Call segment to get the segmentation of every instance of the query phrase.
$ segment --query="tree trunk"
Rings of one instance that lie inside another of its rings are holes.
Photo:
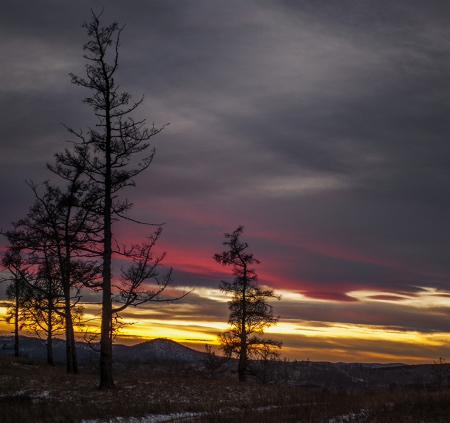
[[[110,283],[104,283],[103,289],[102,304],[101,338],[100,341],[100,382],[99,389],[110,389],[114,388],[112,357],[112,315],[111,292],[111,287]],[[110,260],[104,262],[104,274],[109,271],[110,267]]]
[[[14,344],[14,353],[15,357],[19,357],[19,309],[20,305],[19,302],[20,288],[18,280],[16,279],[14,283],[15,283],[15,300],[14,321],[14,335],[15,339]]]
[[[112,361],[112,313],[111,290],[111,227],[110,214],[105,215],[105,242],[104,249],[103,272],[102,303],[101,335],[100,344],[100,389],[109,389],[114,388]],[[105,210],[107,205],[105,202]]]
[[[79,373],[75,340],[74,335],[74,331],[72,318],[71,295],[70,281],[71,275],[71,271],[70,250],[68,240],[69,237],[67,232],[69,224],[68,220],[69,216],[68,214],[65,227],[66,228],[65,239],[65,259],[63,262],[63,272],[64,276],[63,280],[64,300],[64,312],[66,335],[66,371],[70,374],[77,374]]]
[[[47,343],[47,363],[52,366],[55,366],[53,354],[53,345],[52,341],[53,339],[52,337],[53,333],[52,320],[52,316],[53,312],[51,307],[49,307],[48,314],[48,322]]]
[[[79,374],[78,366],[76,348],[72,318],[71,312],[70,295],[68,299],[66,294],[65,303],[65,318],[66,340],[66,369],[67,373],[72,374]]]
[[[241,335],[241,345],[239,361],[238,370],[239,381],[241,382],[245,382],[246,380],[246,369],[247,365],[246,348],[246,335],[245,333]]]
[[[238,370],[239,382],[246,382],[247,362],[247,339],[246,322],[247,318],[246,305],[246,291],[247,287],[246,278],[246,266],[244,266],[244,281],[242,291],[242,309],[241,332],[241,342],[239,360]]]
[[[101,335],[100,344],[100,389],[110,389],[114,388],[112,355],[112,308],[111,279],[112,271],[111,267],[112,255],[112,218],[111,220],[112,207],[111,188],[112,190],[111,171],[111,126],[109,96],[109,89],[105,94],[106,108],[105,106],[106,115],[105,119],[106,123],[105,156],[106,162],[104,175],[105,179],[104,184],[105,194],[105,199],[103,216],[104,220],[103,259],[102,307]]]

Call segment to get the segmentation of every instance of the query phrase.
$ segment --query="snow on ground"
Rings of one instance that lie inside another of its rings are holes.
[[[145,417],[139,418],[132,418],[134,417],[126,418],[118,417],[114,419],[104,420],[82,420],[82,423],[145,423],[154,423],[165,422],[169,423],[171,422],[175,423],[176,422],[180,423],[186,421],[190,421],[195,418],[205,413],[201,412],[196,413],[190,412],[185,412],[183,413],[177,413],[161,415],[150,415]]]
[[[195,418],[207,413],[204,412],[199,412],[195,413],[191,412],[186,412],[182,413],[177,413],[161,415],[151,415],[140,418],[126,418],[118,417],[114,419],[106,420],[84,420],[79,423],[157,423],[161,422],[172,423],[178,423],[194,421]],[[349,423],[361,421],[369,416],[368,415],[366,410],[362,409],[357,413],[351,413],[332,418],[327,421],[327,423]],[[258,410],[277,408],[276,406],[268,406],[266,407],[259,407]]]
[[[368,417],[366,410],[362,409],[357,413],[351,413],[336,417],[329,419],[327,423],[348,423],[352,422],[361,421],[360,419],[364,419]]]

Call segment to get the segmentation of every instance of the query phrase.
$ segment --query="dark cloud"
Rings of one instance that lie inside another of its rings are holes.
[[[446,330],[442,315],[423,308],[416,319],[396,301],[385,307],[383,301],[363,305],[348,293],[367,290],[374,292],[372,299],[387,300],[392,295],[415,295],[425,288],[449,291],[449,262],[450,156],[448,106],[450,59],[450,5],[415,1],[380,2],[290,1],[210,1],[140,0],[125,4],[112,0],[105,7],[102,19],[105,24],[115,19],[126,25],[122,35],[119,84],[137,98],[145,94],[144,103],[136,114],[159,126],[171,122],[154,140],[157,153],[150,169],[136,179],[137,188],[125,194],[136,204],[132,215],[141,220],[166,223],[160,247],[168,252],[167,264],[175,266],[178,286],[214,287],[226,273],[210,257],[221,249],[222,234],[244,224],[246,239],[261,262],[259,269],[261,283],[299,292],[309,298],[335,300],[320,306],[289,308],[289,318],[320,319],[314,310],[320,310],[324,320],[362,322]],[[68,135],[61,123],[77,129],[96,124],[91,112],[81,101],[88,93],[70,84],[69,71],[82,76],[84,69],[82,46],[86,39],[81,23],[90,19],[90,6],[98,13],[105,5],[101,2],[63,4],[50,1],[9,3],[0,16],[2,63],[0,74],[1,181],[2,209],[0,227],[5,228],[24,213],[33,200],[24,180],[39,182],[51,177],[44,167],[56,152],[65,148]],[[143,235],[141,229],[126,227],[115,232],[131,238]],[[203,314],[213,312],[205,301]]]

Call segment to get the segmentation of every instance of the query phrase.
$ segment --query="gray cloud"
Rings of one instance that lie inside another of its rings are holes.
[[[448,290],[449,261],[448,257],[450,156],[448,106],[450,54],[449,5],[416,1],[378,2],[317,2],[269,1],[155,1],[108,2],[102,20],[126,23],[121,45],[120,85],[138,98],[145,93],[145,100],[137,114],[158,126],[171,122],[154,140],[157,153],[151,168],[137,179],[137,188],[126,193],[135,204],[134,217],[166,223],[162,243],[170,261],[179,265],[188,251],[197,250],[197,265],[214,270],[211,255],[221,248],[222,233],[244,223],[246,238],[261,261],[261,281],[314,296],[348,301],[347,291],[362,289],[415,293],[423,287]],[[4,59],[0,73],[1,181],[2,209],[0,226],[6,228],[33,200],[23,180],[41,181],[51,177],[44,168],[54,153],[66,147],[67,134],[61,123],[78,129],[95,123],[90,110],[79,101],[88,93],[70,84],[69,72],[83,75],[82,45],[86,39],[81,23],[90,19],[90,5],[77,2],[70,5],[49,1],[9,3],[0,16],[0,46]],[[180,286],[198,280],[201,286],[216,285],[218,273],[207,276],[179,269]],[[442,327],[442,322],[430,312],[429,327]],[[100,11],[104,2],[92,1],[93,10]],[[138,234],[136,228],[124,232]]]

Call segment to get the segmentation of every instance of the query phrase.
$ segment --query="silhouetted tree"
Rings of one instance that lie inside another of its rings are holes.
[[[219,334],[220,346],[227,357],[236,356],[239,360],[238,371],[239,381],[245,381],[247,376],[251,371],[249,365],[249,358],[257,358],[263,354],[273,356],[277,355],[277,349],[281,348],[282,342],[259,336],[264,333],[264,329],[276,324],[280,318],[273,315],[273,308],[267,301],[272,298],[279,300],[281,297],[275,294],[273,289],[261,289],[257,283],[257,274],[251,266],[260,262],[254,258],[252,253],[246,252],[248,244],[239,240],[244,228],[240,225],[232,234],[224,233],[225,239],[223,245],[229,248],[220,254],[214,254],[214,260],[225,266],[231,265],[235,277],[233,282],[221,281],[220,286],[221,291],[232,295],[232,300],[228,303],[230,312],[228,322],[231,327],[229,331]]]
[[[65,310],[65,301],[64,288],[56,256],[48,255],[44,249],[44,256],[33,273],[29,273],[26,284],[26,289],[22,299],[21,314],[23,325],[40,338],[47,347],[47,363],[54,366],[53,349],[53,339],[59,334],[63,333],[67,327],[66,323],[68,317],[70,320],[70,325],[73,329],[73,322],[80,322],[83,314],[83,307],[78,305],[79,293],[71,299],[70,310],[67,318]],[[74,359],[76,364],[75,346],[73,346],[73,356],[68,357],[70,361]],[[79,370],[75,368],[73,374]]]
[[[97,263],[84,257],[86,252],[92,245],[92,234],[98,232],[98,224],[94,218],[92,209],[96,206],[97,198],[87,189],[87,183],[82,181],[80,169],[65,172],[64,177],[67,184],[64,190],[45,181],[43,194],[39,194],[37,186],[29,182],[36,198],[25,218],[13,223],[13,229],[4,233],[13,249],[21,251],[22,261],[26,266],[27,271],[20,270],[27,285],[27,321],[28,326],[38,335],[42,331],[47,333],[47,347],[49,360],[51,364],[52,339],[54,328],[63,324],[66,337],[66,365],[68,373],[78,373],[72,311],[76,309],[78,321],[81,310],[77,304],[80,299],[80,291],[83,286],[92,284],[98,278],[101,268]]]
[[[19,320],[20,322],[20,329],[26,327],[31,330],[42,339],[40,335],[42,331],[46,334],[44,342],[47,347],[47,364],[54,365],[52,342],[56,331],[62,326],[63,321],[61,317],[56,314],[56,309],[63,296],[59,293],[60,287],[52,277],[48,277],[49,268],[45,269],[45,265],[39,265],[37,270],[31,260],[24,260],[23,254],[20,250],[10,246],[2,259],[2,263],[5,268],[8,268],[13,275],[14,282],[8,286],[7,293],[9,299],[14,300],[13,306],[9,308],[6,319],[7,321],[14,320],[15,326],[15,345],[18,345],[18,340]],[[18,354],[18,347],[15,347],[15,354]]]
[[[21,319],[21,308],[27,287],[24,278],[24,266],[20,250],[9,247],[2,257],[1,264],[3,268],[7,269],[10,273],[11,277],[3,279],[2,282],[9,281],[10,283],[6,290],[7,299],[13,302],[7,309],[6,318],[6,323],[14,323],[14,355],[18,358],[20,354],[19,343],[19,332],[22,328]]]
[[[275,371],[278,364],[278,371],[282,370],[281,369],[281,361],[279,358],[279,351],[275,349],[273,345],[269,344],[263,344],[255,353],[254,361],[250,371],[263,383],[267,383],[273,379]]]
[[[109,389],[114,387],[112,367],[113,318],[121,311],[130,306],[134,306],[150,301],[167,301],[160,298],[160,294],[171,281],[171,270],[164,275],[159,275],[157,268],[166,253],[157,256],[151,251],[161,234],[161,226],[156,225],[157,229],[147,242],[127,246],[121,245],[113,238],[112,225],[121,218],[137,222],[126,215],[133,205],[119,198],[119,192],[126,187],[135,185],[134,178],[149,166],[154,156],[154,149],[149,149],[148,140],[163,129],[145,128],[146,120],[135,121],[130,115],[141,103],[143,99],[134,102],[128,92],[119,93],[115,78],[119,63],[119,45],[120,35],[123,29],[115,22],[108,26],[102,27],[99,20],[100,16],[92,12],[92,22],[84,24],[89,40],[84,46],[86,61],[86,79],[71,74],[73,84],[86,88],[93,93],[83,101],[93,108],[97,121],[95,129],[90,129],[86,134],[68,128],[70,133],[78,138],[72,149],[56,155],[57,165],[54,169],[55,173],[62,174],[70,169],[81,169],[90,186],[98,197],[97,217],[101,230],[96,233],[95,241],[97,245],[89,252],[102,258],[102,281],[92,288],[102,291],[100,347],[100,389]],[[121,269],[120,283],[112,284],[112,254],[120,255],[132,262],[131,267]]]
[[[435,381],[435,384],[438,390],[442,389],[448,375],[450,371],[450,363],[447,363],[445,359],[441,357],[437,360],[433,360],[433,364],[431,366],[431,372]]]
[[[212,349],[211,345],[205,344],[205,357],[201,360],[206,371],[209,376],[214,380],[216,376],[220,369],[229,359],[228,357],[218,356]]]

